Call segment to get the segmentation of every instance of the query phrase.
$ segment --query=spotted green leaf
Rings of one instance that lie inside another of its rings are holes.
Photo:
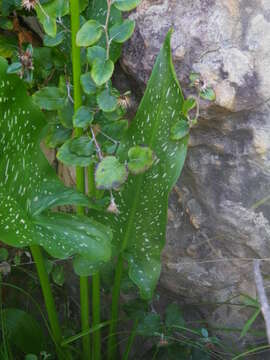
[[[138,174],[143,172],[149,169],[152,165],[155,159],[154,153],[153,152],[150,148],[146,147],[139,146],[135,146],[131,148],[130,148],[128,152],[128,159],[129,157],[128,165],[128,169],[134,174]]]
[[[97,21],[93,20],[90,20],[83,24],[83,25],[77,34],[76,39],[77,46],[83,47],[87,47],[95,44],[101,38],[102,34],[102,26]]]
[[[189,134],[190,129],[189,124],[186,117],[182,116],[179,121],[178,119],[175,124],[172,126],[171,131],[171,136],[172,140],[180,140]]]
[[[91,71],[92,80],[93,79],[97,86],[101,86],[107,82],[111,77],[113,73],[114,69],[114,65],[112,61],[110,59],[105,61],[100,59],[96,59],[93,64]]]
[[[128,175],[127,170],[125,165],[119,162],[117,158],[113,156],[107,156],[99,163],[96,169],[95,174],[95,179],[96,185],[98,189],[107,189],[105,190],[114,189],[118,189],[126,180]]]
[[[160,275],[161,265],[160,260],[161,252],[165,244],[168,202],[168,197],[182,170],[186,156],[188,136],[178,142],[171,140],[171,126],[181,119],[181,112],[184,100],[172,63],[170,44],[171,32],[166,38],[155,65],[145,93],[137,113],[125,135],[117,154],[122,163],[128,160],[127,154],[129,149],[139,144],[143,144],[151,149],[155,153],[156,159],[153,165],[147,172],[134,176],[129,176],[120,193],[115,193],[115,200],[119,210],[119,215],[108,215],[103,221],[112,227],[114,234],[113,244],[115,251],[121,250],[128,263],[129,269],[129,276],[138,287],[143,298],[151,298]],[[103,220],[101,214],[97,214],[97,219]]]
[[[135,27],[135,21],[133,20],[126,20],[120,24],[115,24],[110,30],[110,38],[115,42],[119,43],[123,43],[129,39],[132,35],[134,31]]]
[[[90,125],[92,122],[94,118],[94,114],[92,110],[89,107],[85,106],[81,106],[75,113],[73,117],[73,123],[74,127],[80,128],[84,128]]]
[[[117,103],[117,97],[112,94],[109,88],[107,88],[101,92],[97,97],[97,102],[101,110],[105,112],[113,112],[115,109],[116,111]]]
[[[128,11],[132,10],[138,6],[140,4],[141,0],[115,0],[113,3],[116,8],[122,11]]]
[[[81,262],[89,261],[89,269],[96,271],[98,266],[109,258],[111,249],[110,244],[112,236],[108,227],[86,217],[78,217],[70,214],[60,213],[51,213],[47,210],[56,206],[71,204],[91,207],[92,203],[87,197],[71,188],[65,187],[59,180],[40,149],[40,142],[46,121],[44,115],[33,103],[27,92],[24,82],[16,75],[6,75],[7,63],[4,59],[0,57],[0,135],[0,238],[5,243],[17,247],[23,247],[35,244],[43,247],[51,256],[63,259],[71,256],[75,257],[74,263],[75,269],[80,269]],[[94,260],[92,251],[97,249],[98,257]]]

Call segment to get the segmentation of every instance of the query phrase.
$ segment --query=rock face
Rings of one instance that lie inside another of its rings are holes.
[[[199,125],[192,130],[188,156],[184,172],[171,197],[170,203],[167,245],[163,255],[163,272],[160,284],[188,302],[226,302],[242,293],[255,297],[256,291],[253,280],[252,258],[270,258],[270,77],[270,0],[143,0],[140,6],[129,17],[136,20],[136,32],[125,48],[122,64],[124,68],[138,83],[143,88],[149,76],[156,56],[169,29],[174,28],[172,44],[175,67],[185,94],[189,93],[188,76],[191,71],[200,72],[205,82],[215,89],[217,99],[214,104],[203,103]],[[249,313],[241,307],[226,305],[205,310],[209,322],[221,326],[241,326],[247,319]],[[232,300],[239,303],[239,298]]]

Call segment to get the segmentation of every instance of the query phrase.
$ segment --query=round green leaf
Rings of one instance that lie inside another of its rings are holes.
[[[87,47],[93,45],[101,38],[102,34],[102,28],[100,23],[94,20],[89,20],[84,24],[78,32],[77,35],[76,40],[77,46],[83,47]]]
[[[186,136],[187,136],[190,130],[190,128],[187,119],[184,117],[183,117],[174,124],[171,129],[171,139],[174,140],[180,140]]]
[[[22,68],[22,64],[19,62],[15,62],[8,66],[7,71],[7,73],[11,74],[19,72]]]
[[[91,72],[91,75],[95,83],[99,86],[101,86],[107,82],[111,77],[113,73],[114,69],[114,65],[112,61],[110,59],[108,60],[103,61],[99,59],[98,59],[94,61]]]
[[[73,105],[69,99],[67,98],[66,97],[64,107],[59,110],[58,109],[58,113],[59,119],[61,123],[65,128],[72,129],[73,127],[72,119],[74,111],[74,109]]]
[[[110,38],[115,42],[119,43],[123,43],[129,39],[132,35],[134,31],[135,27],[135,21],[133,20],[125,20],[124,22],[120,24],[116,24],[111,28],[109,32],[110,34]]]
[[[83,167],[88,166],[93,162],[92,154],[93,154],[95,149],[93,145],[91,140],[87,137],[81,137],[66,141],[61,147],[58,152],[57,155],[58,160],[62,162],[66,165],[73,166],[79,166]]]
[[[53,38],[56,36],[57,32],[57,27],[56,20],[53,18],[49,17],[45,17],[43,22],[42,22],[45,33],[49,36]]]
[[[81,85],[84,92],[88,95],[92,95],[96,93],[96,86],[93,80],[92,80],[90,72],[81,75],[80,80]]]
[[[44,46],[50,47],[54,47],[59,45],[60,44],[61,44],[64,39],[64,32],[62,31],[63,32],[59,32],[55,37],[51,37],[47,35],[44,36],[43,42]]]
[[[99,163],[96,169],[95,174],[95,180],[97,188],[106,190],[113,189],[117,189],[126,181],[128,174],[126,166],[123,164],[121,164],[117,158],[113,156],[107,156]]]
[[[98,59],[102,61],[105,61],[106,59],[106,51],[103,47],[99,46],[92,46],[87,49],[87,59],[90,65],[92,65],[94,61]]]
[[[138,6],[140,4],[141,0],[115,0],[114,2],[114,6],[118,9],[122,11],[128,11],[132,10]]]
[[[207,88],[201,91],[200,92],[200,97],[203,99],[210,101],[215,101],[216,97],[214,90],[210,87],[207,87]]]
[[[111,94],[110,89],[107,88],[101,92],[97,97],[97,102],[101,110],[102,110],[105,112],[114,112],[112,111],[116,110],[117,104],[117,97]]]
[[[92,122],[94,118],[94,115],[90,108],[85,106],[81,106],[75,113],[73,117],[73,123],[74,127],[83,128],[84,128],[90,125]]]
[[[60,91],[57,87],[45,87],[33,94],[33,99],[36,104],[42,109],[47,110],[57,110],[62,108],[65,104],[65,100]]]
[[[149,169],[152,165],[155,159],[155,157],[153,152],[149,147],[137,146],[136,146],[129,149],[128,154],[129,159],[128,164],[128,169],[134,174],[139,174],[144,172]]]

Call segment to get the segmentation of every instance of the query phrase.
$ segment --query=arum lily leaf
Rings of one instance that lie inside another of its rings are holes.
[[[140,4],[141,0],[115,0],[114,2],[114,6],[118,9],[122,11],[128,11],[132,10],[138,6]]]
[[[89,269],[96,271],[98,266],[109,258],[111,249],[110,244],[112,236],[108,227],[86,217],[77,217],[69,214],[53,213],[46,211],[46,216],[44,210],[60,205],[75,204],[73,205],[91,206],[92,202],[85,196],[70,188],[65,187],[58,178],[40,149],[40,143],[42,136],[42,130],[46,123],[44,115],[33,103],[27,92],[26,85],[18,76],[6,74],[7,62],[0,57],[0,96],[2,100],[0,108],[0,219],[0,237],[3,242],[16,247],[23,247],[35,244],[40,245],[52,256],[64,259],[74,255],[76,260],[76,266],[80,267],[81,261],[89,261]],[[97,249],[98,257],[94,260],[92,251]]]
[[[116,189],[120,187],[126,180],[128,175],[126,167],[123,163],[122,165],[117,158],[113,156],[107,156],[99,163],[96,169],[95,176],[96,185],[98,189]]]
[[[93,80],[92,80],[90,72],[81,75],[80,80],[81,85],[84,92],[88,95],[92,95],[96,93],[96,86]]]
[[[112,94],[109,88],[107,88],[101,92],[97,97],[97,102],[101,110],[105,112],[113,112],[115,109],[116,111],[117,103],[117,97]]]
[[[83,24],[83,25],[79,31],[78,31],[76,39],[77,46],[83,47],[87,47],[95,44],[101,38],[102,34],[102,28],[101,24],[94,20],[90,20]]]
[[[146,172],[136,176],[130,176],[120,193],[115,193],[115,201],[119,210],[119,215],[108,215],[109,220],[103,219],[104,223],[109,224],[113,228],[114,236],[114,248],[116,252],[120,248],[129,265],[129,276],[138,287],[143,298],[151,298],[160,275],[161,265],[160,260],[161,252],[165,244],[168,202],[168,197],[182,170],[186,156],[188,137],[176,142],[171,139],[171,127],[180,120],[184,99],[172,63],[170,44],[171,32],[166,37],[165,42],[156,62],[144,96],[137,113],[125,135],[117,154],[122,163],[128,160],[127,155],[129,149],[139,144],[143,144],[151,149],[156,154],[156,160],[151,168]],[[97,219],[103,220],[101,214],[97,214]]]
[[[132,35],[134,31],[135,27],[135,21],[133,20],[125,20],[123,23],[119,24],[115,24],[110,30],[110,38],[115,42],[119,43],[123,43],[129,39]]]
[[[129,149],[128,154],[129,159],[128,164],[128,169],[134,174],[138,174],[144,172],[149,169],[152,165],[155,159],[154,153],[153,152],[150,148],[146,147],[138,146],[136,146]]]

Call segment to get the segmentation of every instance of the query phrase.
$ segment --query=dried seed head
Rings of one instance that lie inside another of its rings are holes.
[[[131,105],[131,101],[130,97],[126,95],[123,95],[118,98],[118,105],[124,109],[125,110],[129,109]]]
[[[21,64],[22,64],[24,70],[32,70],[34,69],[33,65],[33,61],[32,54],[30,50],[26,50],[25,52],[21,52],[20,56],[19,56]]]
[[[23,8],[24,8],[28,11],[30,11],[35,8],[35,7],[38,2],[38,0],[22,0],[22,4]]]
[[[111,197],[111,201],[109,207],[108,205],[107,211],[116,215],[120,214],[119,213],[119,210],[117,206],[113,197]]]

